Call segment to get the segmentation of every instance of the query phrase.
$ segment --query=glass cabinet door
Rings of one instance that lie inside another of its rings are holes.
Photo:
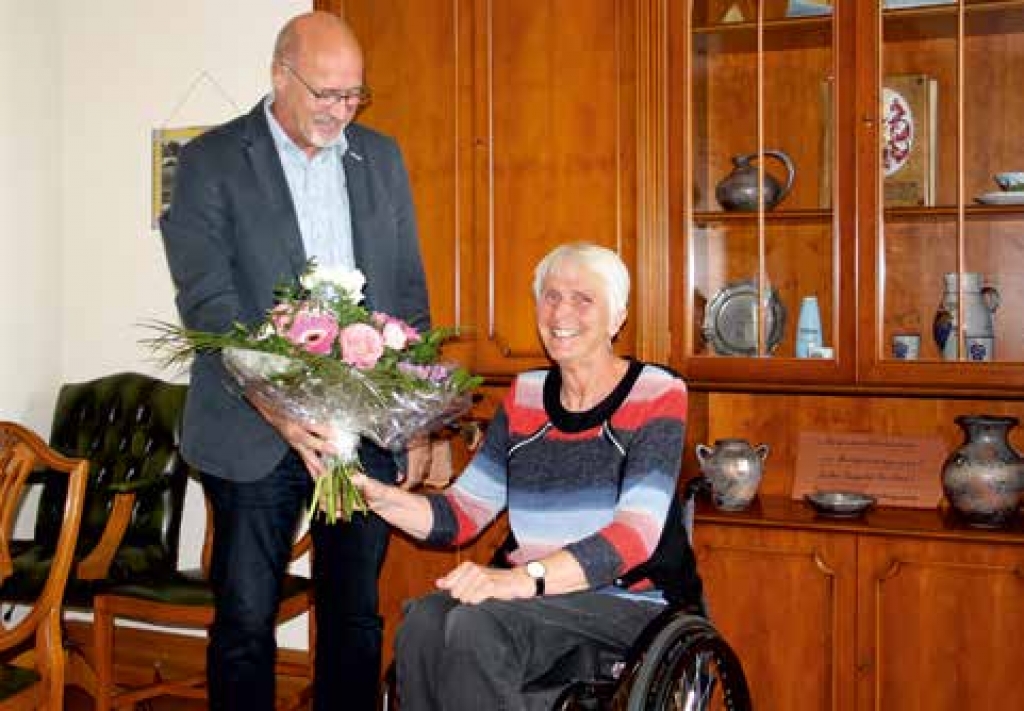
[[[1017,185],[1011,173],[1024,169],[1024,134],[1017,127],[1024,104],[1019,78],[1024,70],[1024,5],[1018,2],[941,2],[937,0],[883,0],[876,9],[879,30],[877,92],[879,105],[877,185],[878,225],[871,268],[877,323],[864,361],[869,379],[927,385],[1003,388],[1014,375],[1009,366],[1024,361],[1021,321],[1013,316],[1024,295],[1024,173]]]
[[[673,363],[691,377],[719,381],[781,378],[793,382],[838,378],[854,346],[840,325],[843,254],[838,237],[841,211],[837,176],[837,96],[850,96],[851,86],[838,79],[835,7],[829,2],[813,0],[693,0],[681,21],[688,30],[672,49],[673,56],[684,58],[669,73],[685,89],[683,102],[671,102],[672,158],[681,164],[669,173],[677,182],[680,223],[671,227],[682,247],[673,253],[681,276],[672,295]]]

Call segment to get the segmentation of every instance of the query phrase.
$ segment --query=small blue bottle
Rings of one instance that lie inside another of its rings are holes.
[[[806,296],[802,300],[797,327],[797,332],[795,348],[795,355],[799,358],[809,358],[809,349],[813,346],[823,346],[820,313],[816,296]]]

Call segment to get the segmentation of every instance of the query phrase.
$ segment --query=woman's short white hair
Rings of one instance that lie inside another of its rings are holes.
[[[533,287],[535,299],[539,302],[545,280],[549,274],[564,262],[570,262],[597,275],[603,283],[611,320],[613,325],[624,315],[629,303],[630,277],[628,269],[617,253],[609,249],[592,243],[578,242],[558,246],[550,252],[540,261],[535,269]]]

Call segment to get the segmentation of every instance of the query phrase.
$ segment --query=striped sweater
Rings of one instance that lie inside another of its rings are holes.
[[[460,544],[474,537],[506,508],[518,548],[509,558],[516,565],[565,549],[581,564],[591,589],[604,588],[626,571],[646,561],[656,548],[677,483],[684,443],[687,396],[684,381],[660,367],[633,361],[622,381],[606,399],[588,412],[570,412],[562,407],[559,396],[561,377],[558,368],[525,372],[516,379],[488,429],[483,444],[462,475],[445,493],[430,495],[435,522],[427,540],[436,544]]]

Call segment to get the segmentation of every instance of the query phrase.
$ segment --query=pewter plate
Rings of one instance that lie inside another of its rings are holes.
[[[856,517],[862,515],[865,511],[876,503],[875,497],[864,493],[845,491],[816,491],[812,493],[805,494],[804,498],[818,514],[831,517]]]
[[[746,280],[731,284],[717,292],[710,301],[706,309],[702,332],[705,341],[720,355],[757,356],[758,332],[757,288],[753,280]],[[773,287],[767,296],[765,324],[768,332],[766,342],[768,353],[772,352],[781,340],[785,326],[786,313],[777,291]]]

